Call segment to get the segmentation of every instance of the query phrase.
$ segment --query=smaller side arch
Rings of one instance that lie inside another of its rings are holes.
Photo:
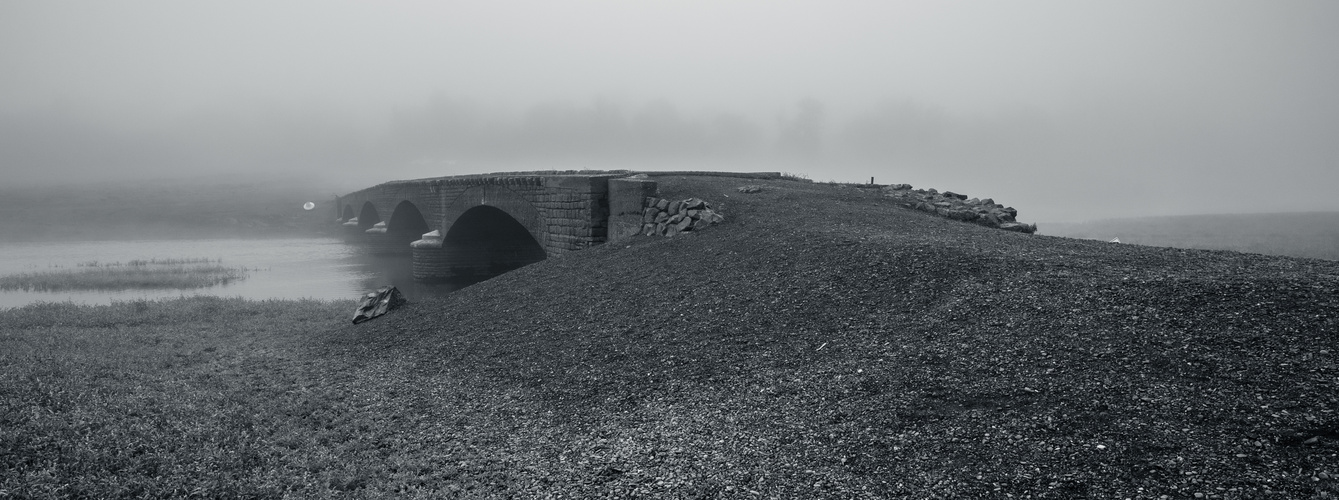
[[[417,239],[430,230],[426,220],[419,209],[409,200],[404,200],[397,204],[387,223],[387,234],[399,239],[410,238],[410,242]]]
[[[377,223],[382,221],[375,207],[371,201],[365,201],[358,216],[358,227],[361,229],[366,229],[370,228]]]
[[[343,208],[339,218],[342,220],[347,221],[355,217],[355,214],[352,206],[347,204],[343,206]]]

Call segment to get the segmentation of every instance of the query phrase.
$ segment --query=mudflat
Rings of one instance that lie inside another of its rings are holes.
[[[0,490],[12,496],[289,496],[754,498],[1309,498],[1339,496],[1339,262],[1130,245],[1005,232],[906,210],[875,190],[839,185],[681,176],[659,178],[663,198],[703,198],[726,217],[722,224],[669,238],[640,236],[543,261],[438,299],[417,301],[367,323],[349,325],[352,303],[252,302],[203,298],[90,307],[41,305],[0,312],[0,394]],[[762,186],[753,194],[736,191],[743,184]]]

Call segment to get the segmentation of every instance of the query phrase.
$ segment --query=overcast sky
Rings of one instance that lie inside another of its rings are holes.
[[[1339,209],[1339,2],[1130,1],[1090,2],[620,1],[322,2],[0,1],[0,171],[8,184],[197,175],[302,176],[352,189],[392,179],[523,169],[598,168],[785,171],[818,180],[906,183],[992,198],[1017,207],[1025,221],[1065,221],[1127,216]]]

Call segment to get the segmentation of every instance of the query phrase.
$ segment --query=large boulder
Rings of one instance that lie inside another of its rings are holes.
[[[407,301],[395,286],[384,286],[363,296],[353,318],[352,323],[357,324],[375,318],[403,305]]]

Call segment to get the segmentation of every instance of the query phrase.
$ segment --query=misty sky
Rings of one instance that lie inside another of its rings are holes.
[[[598,168],[784,171],[822,180],[904,183],[992,198],[1017,207],[1026,221],[1064,221],[1127,216],[1229,212],[1339,210],[1339,2],[1132,1],[1090,2],[620,1],[326,2],[0,1],[0,171],[6,184],[189,176],[304,177],[350,190],[393,179],[524,169]]]

